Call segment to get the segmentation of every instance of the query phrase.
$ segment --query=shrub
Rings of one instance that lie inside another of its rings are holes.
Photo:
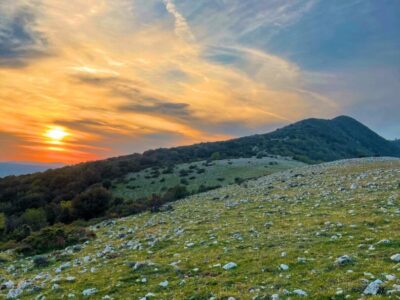
[[[88,220],[95,217],[99,217],[103,215],[108,208],[110,204],[112,197],[110,192],[103,187],[97,187],[92,188],[87,191],[78,195],[72,202],[72,206],[74,213],[77,217],[82,218]]]
[[[44,253],[50,251],[64,248],[70,245],[81,243],[95,236],[93,232],[89,231],[84,228],[71,225],[56,224],[56,225],[49,227],[44,228],[37,232],[33,233],[22,241],[20,245],[17,249],[18,252],[27,255],[32,255]]]
[[[48,265],[49,263],[49,262],[46,256],[42,256],[38,255],[33,258],[33,263],[35,267],[44,267]]]
[[[236,184],[240,184],[239,185],[244,182],[244,179],[240,178],[241,177],[236,177],[234,180]]]
[[[219,160],[221,159],[221,155],[220,152],[214,152],[210,157],[211,160]]]
[[[47,223],[47,219],[46,214],[43,208],[30,208],[32,209],[27,209],[22,215],[20,219],[21,219],[21,223],[24,224],[28,225],[31,229],[35,231],[40,229],[48,225]]]

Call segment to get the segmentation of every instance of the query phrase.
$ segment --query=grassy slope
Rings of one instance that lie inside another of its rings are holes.
[[[115,186],[112,191],[115,196],[121,196],[127,199],[135,199],[150,196],[154,193],[159,195],[163,190],[182,184],[180,181],[183,177],[188,181],[187,189],[191,192],[197,191],[200,185],[211,186],[226,186],[235,182],[235,178],[239,177],[243,179],[256,178],[303,165],[303,163],[289,159],[279,158],[269,158],[265,157],[260,159],[254,158],[245,158],[213,161],[210,166],[203,161],[187,164],[180,164],[175,167],[172,174],[162,174],[163,169],[161,169],[161,174],[156,178],[149,178],[152,172],[150,168],[139,172],[129,174],[122,180],[115,181]],[[189,170],[191,166],[195,167],[191,173],[184,177],[179,176],[180,170]],[[204,169],[204,173],[198,173],[197,169]]]
[[[42,272],[55,276],[55,268],[65,261],[79,262],[88,254],[92,260],[61,272],[60,290],[51,290],[52,283],[47,279],[41,292],[48,299],[61,299],[69,293],[75,294],[77,299],[82,299],[81,292],[87,288],[97,288],[99,292],[91,299],[101,299],[105,294],[115,299],[139,299],[150,292],[157,295],[153,299],[208,299],[213,295],[219,299],[226,299],[229,295],[241,300],[278,293],[285,299],[285,290],[303,289],[313,299],[344,299],[345,295],[349,295],[348,299],[358,299],[367,283],[374,278],[384,279],[384,274],[392,274],[400,278],[400,266],[389,260],[390,256],[400,252],[400,239],[398,233],[400,229],[400,192],[399,188],[400,160],[384,161],[363,160],[362,162],[346,162],[307,167],[272,175],[248,182],[245,186],[234,185],[184,199],[174,204],[175,211],[154,214],[146,213],[118,220],[113,224],[104,223],[95,228],[98,238],[79,252],[65,251],[53,256],[52,266],[41,269],[34,269],[30,258],[13,261],[2,266],[0,276],[16,281],[33,277]],[[151,261],[156,265],[135,271],[126,264],[139,261]],[[355,260],[351,265],[335,266],[335,258],[345,254],[349,255]],[[96,257],[107,246],[113,246],[114,254],[102,257]],[[219,266],[232,261],[239,265],[236,269],[226,271]],[[21,299],[31,299],[38,294],[25,292]],[[76,281],[70,284],[64,279],[68,276],[76,276]],[[385,282],[386,291],[399,281]],[[278,266],[283,263],[289,265],[289,270],[281,271]],[[158,284],[166,279],[170,282],[165,289]],[[390,239],[390,244],[378,244],[381,239]],[[16,271],[6,272],[10,265],[15,266]],[[147,283],[137,282],[146,277]],[[304,258],[305,262],[299,262],[299,258]],[[342,289],[343,295],[336,296]],[[121,238],[123,232],[127,237]]]

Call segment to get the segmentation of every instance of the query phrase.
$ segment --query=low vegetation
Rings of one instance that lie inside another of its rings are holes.
[[[85,242],[43,255],[39,264],[36,257],[20,257],[14,252],[0,253],[7,258],[0,269],[0,296],[15,295],[20,299],[61,299],[65,298],[90,299],[276,299],[365,299],[399,298],[400,292],[399,246],[400,214],[400,160],[388,159],[360,159],[298,168],[249,181],[240,185],[236,184],[186,198],[174,203],[170,209],[155,213],[149,212],[92,225],[86,229],[95,233],[96,237]]]

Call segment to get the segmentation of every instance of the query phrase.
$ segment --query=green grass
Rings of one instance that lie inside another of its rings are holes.
[[[154,194],[161,194],[169,188],[179,185],[185,185],[189,192],[197,192],[201,185],[208,187],[224,186],[235,183],[235,178],[240,178],[244,180],[267,175],[280,171],[304,165],[303,163],[289,159],[264,157],[259,159],[255,158],[245,158],[226,160],[219,160],[208,163],[204,161],[186,164],[179,164],[173,169],[173,173],[169,174],[163,174],[166,168],[160,169],[158,177],[152,176],[152,169],[147,169],[140,172],[128,174],[125,178],[114,182],[112,191],[114,195],[129,199],[145,198]],[[181,170],[185,170],[189,172],[187,176],[180,176]],[[186,185],[181,182],[182,178],[186,181]],[[199,170],[205,170],[201,174]]]
[[[66,299],[69,293],[73,293],[77,299],[83,299],[82,290],[89,288],[98,288],[98,293],[88,299],[101,299],[106,295],[114,299],[140,299],[150,292],[156,295],[153,299],[208,299],[212,296],[222,300],[232,296],[238,299],[268,299],[273,294],[278,294],[286,300],[285,292],[301,289],[307,292],[310,299],[360,299],[363,289],[372,278],[384,279],[385,274],[392,274],[400,279],[400,265],[390,261],[390,256],[400,252],[400,191],[399,187],[400,160],[373,162],[364,159],[361,163],[345,163],[338,165],[312,166],[276,174],[248,182],[244,185],[233,185],[190,197],[174,203],[174,210],[157,214],[146,213],[116,220],[114,224],[107,222],[91,227],[97,233],[97,238],[86,245],[80,252],[67,251],[51,253],[51,266],[39,269],[33,267],[32,258],[19,258],[15,256],[13,261],[2,265],[0,276],[15,281],[34,278],[39,273],[50,274],[52,278],[44,282],[41,292],[25,292],[20,299],[33,299],[41,293],[48,299]],[[51,290],[56,268],[66,261],[83,263],[62,271],[59,290]],[[354,261],[350,265],[337,266],[334,259],[345,254],[351,256]],[[155,264],[135,271],[128,263],[148,261]],[[97,256],[108,244],[115,249],[115,253],[106,258]],[[220,267],[229,262],[235,262],[239,267],[228,271]],[[384,283],[386,291],[399,280]],[[284,271],[279,269],[279,264],[287,264],[290,270]],[[166,280],[170,283],[167,288],[160,287],[159,283]],[[64,279],[68,276],[75,276],[76,280],[70,283]],[[390,244],[378,244],[381,239],[390,239]],[[89,264],[82,261],[88,254],[92,260]],[[16,268],[13,272],[6,271],[12,265]],[[96,267],[96,273],[89,272],[92,267]],[[351,188],[351,183],[357,183],[356,189]],[[129,242],[133,243],[131,249],[125,245]],[[384,299],[384,295],[369,298]],[[134,244],[141,245],[140,249],[134,249]],[[6,291],[0,291],[0,298],[5,295]],[[147,283],[139,282],[146,277]],[[36,285],[45,280],[36,280]],[[298,299],[293,294],[290,299]]]

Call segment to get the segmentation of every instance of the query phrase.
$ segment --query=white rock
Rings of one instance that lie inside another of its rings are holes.
[[[88,288],[90,289],[85,289],[82,293],[83,296],[90,296],[97,293],[97,289],[95,288]]]
[[[20,295],[22,294],[23,290],[20,288],[15,288],[17,289],[12,289],[9,291],[7,295],[7,299],[12,299],[16,298]]]
[[[10,289],[14,287],[14,282],[10,280],[5,282],[1,285],[3,286],[7,289]]]
[[[390,257],[391,260],[396,262],[400,262],[400,254],[395,254]]]
[[[228,263],[223,266],[223,269],[228,270],[233,269],[237,267],[237,264],[233,262],[230,262]]]
[[[351,263],[353,261],[351,257],[347,255],[345,255],[338,257],[335,261],[335,263],[339,265],[343,265]]]
[[[385,275],[386,280],[391,281],[392,281],[396,280],[396,276],[391,274],[387,274],[389,275]]]
[[[296,289],[292,292],[296,295],[306,297],[308,294],[304,291],[300,289]]]
[[[289,266],[285,264],[280,264],[280,267],[279,268],[284,271],[288,270],[289,268]]]
[[[274,294],[271,296],[271,300],[279,300],[280,298],[278,294]]]
[[[164,281],[159,284],[160,286],[165,288],[168,287],[169,283],[166,279],[165,281]]]
[[[377,295],[383,283],[380,279],[377,279],[369,284],[364,291],[363,294],[368,295]]]

